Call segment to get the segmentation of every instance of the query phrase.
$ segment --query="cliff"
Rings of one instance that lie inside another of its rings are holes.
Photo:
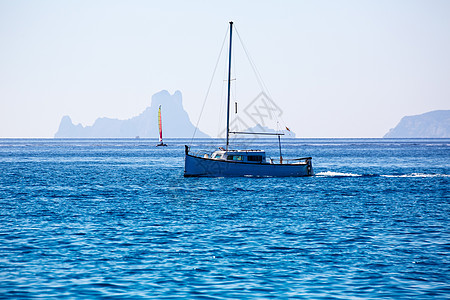
[[[75,125],[69,116],[64,116],[61,121],[59,128],[54,137],[56,138],[133,138],[137,136],[148,138],[158,138],[158,109],[161,104],[162,108],[163,137],[192,137],[195,127],[191,122],[187,113],[184,109],[182,103],[182,96],[180,91],[176,91],[172,96],[164,90],[152,96],[151,106],[146,108],[141,114],[132,118],[126,120],[122,120],[109,118],[98,118],[92,126],[84,126],[80,124]],[[200,138],[209,136],[197,129],[196,137]]]
[[[450,110],[436,110],[438,111],[433,111],[419,115],[403,117],[397,126],[384,135],[384,138],[450,138]]]

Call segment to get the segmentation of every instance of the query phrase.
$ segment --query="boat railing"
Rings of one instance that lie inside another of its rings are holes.
[[[209,157],[210,155],[211,154],[205,151],[196,151],[194,152],[189,152],[190,155],[198,157],[205,157],[205,156]]]
[[[277,158],[275,159],[270,158],[270,163],[273,164],[303,164],[301,163],[309,164],[312,158],[313,157],[302,157],[304,158],[286,159],[282,158],[282,159]]]
[[[203,150],[195,151],[196,152],[191,151],[190,147],[189,146],[185,146],[185,152],[186,156],[187,154],[198,157],[209,158],[211,154],[212,153],[205,150],[201,151]]]

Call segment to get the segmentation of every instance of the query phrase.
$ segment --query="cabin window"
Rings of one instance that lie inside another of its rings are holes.
[[[243,156],[239,155],[228,155],[227,158],[227,160],[239,161],[243,161]]]
[[[258,162],[262,162],[262,156],[258,155],[249,155],[248,157],[248,161]]]

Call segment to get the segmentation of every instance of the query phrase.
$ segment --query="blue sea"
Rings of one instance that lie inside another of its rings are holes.
[[[157,140],[151,139],[0,139],[0,298],[81,299],[105,298],[112,299],[176,298],[197,299],[450,299],[450,139],[288,139],[283,141],[283,157],[312,157],[315,176],[298,178],[184,178],[184,145],[191,140],[167,139],[168,147],[155,147]],[[258,146],[275,159],[278,155],[278,144],[263,139]],[[208,148],[219,141],[206,139],[193,141],[192,149]]]

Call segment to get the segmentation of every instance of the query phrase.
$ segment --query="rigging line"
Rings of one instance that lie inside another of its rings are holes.
[[[254,72],[258,82],[262,91],[266,91],[268,95],[272,101],[274,99],[269,90],[256,66],[245,45],[237,29],[236,30],[235,29],[236,33],[237,34],[244,51],[247,57]],[[275,109],[272,106],[270,102],[266,103],[269,105],[271,109]],[[276,114],[275,116],[274,114],[275,118],[277,118]]]
[[[235,31],[239,39],[245,53],[255,74],[255,75],[260,86],[263,91],[266,91],[271,100],[275,100],[274,99],[266,85],[262,77],[250,55],[235,25]],[[281,117],[274,114],[274,116],[277,122],[280,118],[282,122],[284,124],[285,124],[284,120]],[[269,100],[267,104],[271,109],[275,110],[275,108]]]
[[[261,76],[260,76],[255,64],[253,62],[249,54],[238,31],[235,26],[235,31],[238,37],[243,49],[252,68],[253,72],[254,72],[259,85],[262,90],[266,90],[265,87],[264,82],[263,84],[262,80]]]
[[[220,97],[221,95],[220,102],[220,106],[218,118],[217,129],[217,134],[216,136],[220,138],[221,136],[221,130],[223,118],[224,114],[225,116],[224,109],[226,108],[227,96],[226,92],[227,84],[227,71],[228,62],[225,56],[224,59],[222,63],[224,64],[222,78],[224,78],[222,82]]]
[[[220,60],[221,54],[222,54],[226,39],[227,38],[229,29],[227,27],[227,30],[224,38],[222,44],[221,49],[218,56],[216,63],[211,80],[210,81],[204,101],[202,107],[193,135],[190,144],[192,144],[201,118],[206,102],[207,99],[214,79],[217,68],[218,65]]]
[[[217,128],[217,132],[216,136],[220,136],[222,120],[223,110],[224,102],[225,104],[224,97],[224,90],[225,84],[223,83],[222,82],[220,96],[220,101],[218,119]]]
[[[237,80],[237,74],[236,69],[237,71],[236,56],[236,51],[234,46],[231,50],[232,52],[232,72],[231,81],[233,84],[231,85],[230,96],[230,103],[233,107],[234,108],[234,104],[236,100],[237,96],[236,92]],[[236,117],[235,113],[233,113],[234,109],[233,108],[230,112],[231,112],[231,118],[230,129],[231,131],[231,126],[232,124],[235,128],[237,126]],[[235,138],[232,135],[231,139],[234,143]]]
[[[273,99],[273,98],[258,69],[250,54],[250,53],[247,49],[237,29],[238,28],[235,28],[236,34],[237,34],[244,51],[256,76],[262,90],[267,92],[271,99]]]
[[[233,96],[232,99],[233,99],[233,103],[237,103],[238,95],[237,93],[238,91],[237,87],[238,83],[238,70],[241,70],[239,69],[238,68],[238,64],[236,64],[236,57],[237,57],[235,48],[233,48],[233,65],[234,79],[234,83],[232,87],[232,91],[231,91]],[[238,119],[238,115],[236,111],[236,109],[234,115],[233,113],[235,127],[239,128]],[[234,106],[237,104],[233,104]]]

